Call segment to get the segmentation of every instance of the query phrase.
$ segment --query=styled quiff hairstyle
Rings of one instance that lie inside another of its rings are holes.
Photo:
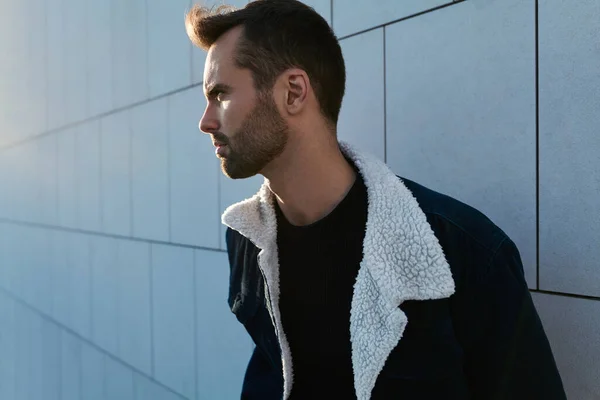
[[[327,22],[312,8],[296,0],[256,0],[239,9],[223,6],[213,9],[196,5],[186,14],[186,30],[189,37],[194,44],[202,49],[207,50],[226,32],[235,27],[242,26],[243,32],[238,44],[234,62],[240,68],[249,69],[252,73],[255,87],[258,91],[271,90],[277,78],[289,68],[300,68],[307,73],[320,106],[321,112],[332,126],[336,126],[344,94],[346,76],[344,60],[338,40]]]

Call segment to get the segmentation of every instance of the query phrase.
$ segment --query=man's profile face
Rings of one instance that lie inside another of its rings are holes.
[[[231,178],[236,179],[246,178],[258,174],[275,158],[283,151],[287,140],[288,126],[280,114],[269,91],[260,92],[255,89],[251,71],[237,67],[234,62],[236,45],[242,33],[242,29],[238,27],[223,34],[209,50],[206,61],[204,76],[204,90],[207,100],[207,106],[200,123],[200,129],[211,135],[216,148],[217,157],[221,159],[221,166],[224,173]]]

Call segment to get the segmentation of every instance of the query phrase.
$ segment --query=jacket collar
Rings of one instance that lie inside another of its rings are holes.
[[[350,328],[355,388],[358,400],[368,400],[388,356],[401,339],[408,320],[399,305],[407,300],[426,300],[450,297],[454,292],[454,282],[442,249],[415,198],[404,184],[384,163],[369,155],[360,153],[348,144],[340,143],[341,150],[356,166],[364,180],[368,196],[368,215],[363,246],[363,257],[355,285],[351,307]],[[277,228],[273,195],[266,180],[257,194],[251,198],[231,206],[223,213],[222,222],[247,238],[259,248],[258,262],[266,283],[267,303],[280,343],[282,354],[284,385],[284,399],[288,398],[292,388],[293,378],[292,356],[281,322],[281,317],[278,305],[279,295],[279,269],[276,240]]]

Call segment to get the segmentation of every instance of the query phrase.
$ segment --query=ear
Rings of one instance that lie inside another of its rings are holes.
[[[283,74],[284,80],[284,107],[287,113],[291,115],[298,115],[306,106],[308,98],[308,94],[311,87],[308,76],[305,71],[298,69],[290,69]]]

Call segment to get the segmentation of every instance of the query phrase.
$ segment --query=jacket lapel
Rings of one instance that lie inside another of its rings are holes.
[[[454,293],[454,282],[441,247],[416,200],[399,178],[382,162],[375,158],[358,152],[347,144],[340,143],[342,151],[358,168],[364,180],[368,194],[368,216],[363,249],[363,258],[354,288],[350,321],[355,390],[359,400],[368,400],[386,360],[401,338],[408,320],[398,305],[407,300],[421,300],[446,298]],[[278,305],[279,295],[279,267],[276,242],[277,230],[272,194],[266,181],[255,196],[230,207],[223,213],[222,222],[247,238],[260,249],[258,262],[265,279],[267,300],[282,352],[284,384],[284,399],[288,399],[293,381],[292,355],[283,329]]]

